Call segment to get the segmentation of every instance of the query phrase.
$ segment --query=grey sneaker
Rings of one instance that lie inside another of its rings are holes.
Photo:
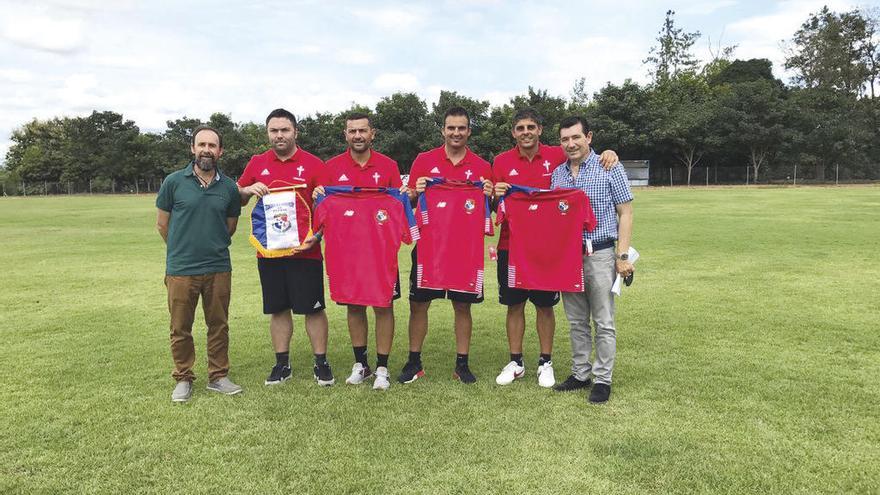
[[[242,392],[242,387],[234,383],[227,377],[222,377],[207,384],[207,390],[218,392],[227,395],[234,395]]]
[[[192,383],[189,381],[178,381],[172,393],[171,398],[172,402],[185,402],[189,401],[192,395]]]

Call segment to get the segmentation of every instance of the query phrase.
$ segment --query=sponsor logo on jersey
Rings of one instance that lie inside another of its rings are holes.
[[[467,198],[464,204],[464,208],[467,214],[472,214],[475,208],[475,202],[473,199]]]
[[[338,179],[338,181],[342,182],[343,181],[349,181],[349,178],[344,174],[342,174]]]
[[[538,204],[531,204],[528,209],[530,211],[536,211],[538,208]]]
[[[349,217],[350,217],[354,216],[355,212],[352,210],[347,210],[344,212],[344,216]]]
[[[260,175],[265,176],[270,175],[270,172],[266,169],[264,168]]]
[[[448,204],[444,201],[442,201],[437,204],[438,209],[439,208],[445,208],[447,205]]]
[[[519,174],[516,169],[512,169],[509,174],[509,176],[518,176]]]
[[[384,225],[384,224],[388,219],[388,214],[386,210],[382,209],[381,209],[377,211],[376,216],[377,223],[380,225]]]
[[[439,174],[440,172],[439,168],[435,166],[430,172],[430,173],[435,174]]]
[[[564,215],[568,212],[569,208],[569,204],[567,200],[563,199],[559,201],[558,206],[559,211]]]

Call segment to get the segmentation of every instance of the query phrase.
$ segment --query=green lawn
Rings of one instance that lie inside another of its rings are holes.
[[[246,392],[233,398],[205,392],[204,331],[197,338],[199,380],[190,404],[172,404],[164,283],[164,247],[155,229],[153,196],[0,198],[0,309],[0,382],[5,393],[0,410],[0,493],[523,493],[876,493],[880,484],[880,261],[880,187],[797,188],[652,189],[636,191],[634,244],[642,254],[635,282],[618,301],[618,355],[612,401],[602,406],[587,405],[584,394],[563,395],[538,388],[534,374],[537,346],[531,310],[526,345],[528,377],[504,389],[493,378],[508,359],[502,309],[498,304],[494,265],[488,264],[486,303],[475,307],[471,367],[481,380],[468,388],[450,379],[454,357],[451,306],[436,301],[424,354],[427,378],[380,394],[367,386],[318,388],[311,379],[311,359],[301,320],[297,320],[292,353],[294,379],[272,389],[262,386],[273,360],[245,218],[233,246],[234,281],[231,326],[232,377]],[[339,379],[346,375],[352,360],[343,310],[331,304],[330,360]],[[398,303],[396,340],[390,364],[395,377],[406,357],[408,304]],[[559,305],[555,360],[558,381],[565,378],[570,364],[567,324]],[[408,248],[401,252],[403,275],[409,271]]]

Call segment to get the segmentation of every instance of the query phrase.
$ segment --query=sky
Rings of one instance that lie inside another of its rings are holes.
[[[736,45],[735,58],[770,58],[778,77],[788,79],[783,67],[785,43],[810,14],[827,4],[834,11],[880,7],[880,0],[854,2],[841,0],[813,1],[698,0],[688,1],[554,1],[436,0],[429,2],[302,0],[207,1],[65,0],[0,1],[0,161],[6,156],[12,130],[35,118],[44,119],[60,116],[85,116],[94,111],[112,110],[136,122],[142,131],[162,132],[168,121],[185,116],[206,119],[214,112],[228,113],[234,121],[262,122],[269,111],[282,106],[300,117],[317,112],[340,112],[355,103],[370,105],[397,91],[415,92],[431,105],[445,89],[499,105],[531,87],[548,90],[551,95],[568,96],[575,82],[583,76],[590,94],[609,82],[619,84],[628,78],[644,84],[649,78],[643,62],[653,44],[668,9],[676,10],[676,26],[703,34],[693,49],[700,60],[707,60],[723,46]]]

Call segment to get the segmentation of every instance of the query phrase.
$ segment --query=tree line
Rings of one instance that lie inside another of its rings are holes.
[[[438,101],[430,106],[415,93],[395,93],[382,99],[372,108],[354,103],[350,109],[338,113],[320,112],[300,119],[298,145],[326,160],[346,149],[342,133],[346,114],[353,111],[369,113],[378,131],[374,147],[397,160],[405,174],[417,153],[442,144],[439,131],[445,109],[457,105],[468,109],[472,119],[471,149],[488,160],[512,146],[511,120],[515,110],[530,106],[544,117],[543,142],[557,143],[559,121],[568,114],[585,115],[593,127],[596,150],[615,149],[622,159],[650,159],[653,182],[657,182],[655,174],[673,168],[689,185],[696,169],[705,168],[749,170],[753,181],[763,182],[787,178],[794,165],[820,182],[839,169],[843,180],[880,180],[880,105],[875,93],[880,82],[880,50],[878,44],[880,20],[876,12],[859,10],[840,13],[824,8],[810,16],[786,44],[786,66],[795,76],[786,83],[774,77],[769,59],[735,59],[736,46],[718,47],[709,61],[699,61],[691,50],[702,35],[676,26],[673,10],[668,12],[645,63],[652,80],[643,85],[631,80],[607,85],[592,95],[587,94],[585,78],[575,82],[568,96],[553,95],[535,87],[499,106],[452,91],[442,91]],[[227,175],[238,176],[251,156],[268,148],[264,124],[233,121],[227,113],[214,113],[207,121],[186,117],[170,121],[162,133],[142,132],[134,122],[113,111],[96,111],[86,117],[64,117],[30,121],[14,131],[0,180],[5,183],[102,181],[106,183],[157,182],[189,161],[190,130],[203,123],[216,128],[223,134],[225,152],[220,164]]]

